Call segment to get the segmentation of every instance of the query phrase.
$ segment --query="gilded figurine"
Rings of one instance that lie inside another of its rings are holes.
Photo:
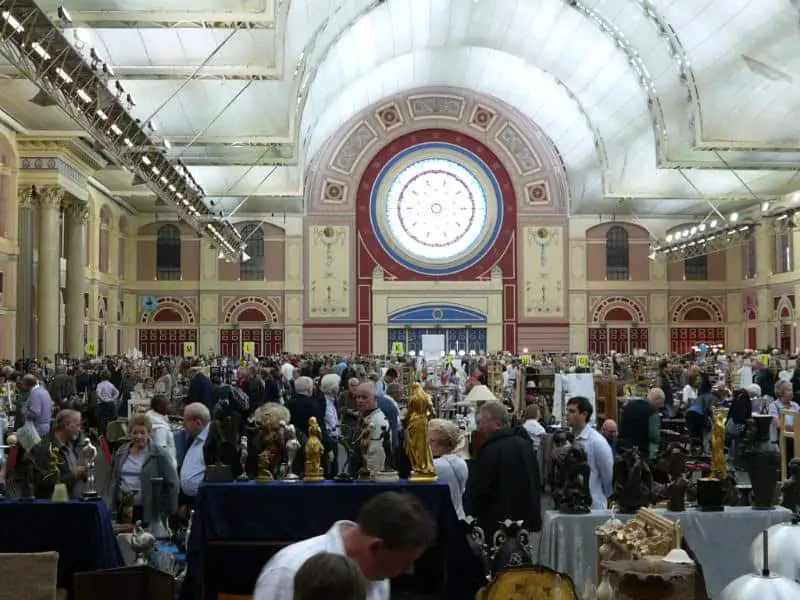
[[[258,473],[256,481],[259,483],[268,483],[274,481],[274,479],[271,469],[272,456],[268,449],[266,449],[260,453],[258,457]]]
[[[435,416],[432,400],[419,383],[415,383],[412,388],[407,410],[406,423],[405,449],[411,466],[410,482],[425,483],[435,482],[437,478],[434,466],[432,453],[428,440],[428,428],[429,420]]]
[[[358,472],[358,481],[363,482],[368,482],[373,480],[373,476],[368,467],[367,460],[369,453],[372,437],[373,424],[367,421],[363,421],[363,427],[359,441],[360,464],[360,468]]]
[[[711,462],[713,477],[722,480],[726,477],[727,467],[724,450],[725,446],[725,424],[727,416],[727,409],[717,409],[713,409],[712,430],[712,439],[711,443],[712,451],[712,458]]]
[[[324,481],[324,474],[322,466],[322,459],[324,452],[324,447],[322,441],[322,433],[316,417],[309,417],[308,438],[305,449],[305,472],[303,480],[307,482],[319,482]]]

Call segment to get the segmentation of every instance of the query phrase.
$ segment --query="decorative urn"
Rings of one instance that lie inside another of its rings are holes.
[[[774,508],[781,456],[779,447],[770,441],[770,431],[773,417],[769,415],[753,415],[747,425],[743,455],[744,462],[752,485],[752,505],[755,510],[768,510]]]

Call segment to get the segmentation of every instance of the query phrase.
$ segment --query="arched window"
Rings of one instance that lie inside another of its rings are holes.
[[[629,237],[627,232],[622,226],[613,226],[608,231],[606,235],[606,276],[607,280],[629,280]]]
[[[792,270],[792,257],[793,249],[792,236],[793,230],[779,223],[775,228],[773,252],[773,272],[777,274],[789,272]]]
[[[684,274],[684,279],[688,281],[708,281],[708,255],[701,255],[688,258],[685,259],[684,264],[685,273]]]
[[[246,241],[246,246],[243,252],[249,256],[249,260],[240,259],[240,280],[247,281],[255,281],[264,279],[264,234],[263,229],[260,224],[248,224],[242,230],[242,239]]]
[[[181,239],[180,230],[174,225],[169,224],[163,226],[158,230],[156,248],[156,275],[158,280],[179,280],[181,277]]]

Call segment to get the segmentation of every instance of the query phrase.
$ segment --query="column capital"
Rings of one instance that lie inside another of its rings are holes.
[[[89,211],[86,203],[77,201],[71,201],[64,205],[65,216],[69,219],[76,221],[82,225],[88,221],[89,215]]]
[[[40,209],[60,210],[61,208],[64,195],[64,189],[58,186],[43,186],[37,188],[36,201]]]
[[[17,200],[20,208],[31,208],[33,204],[33,188],[29,184],[24,186],[19,186],[18,189]]]

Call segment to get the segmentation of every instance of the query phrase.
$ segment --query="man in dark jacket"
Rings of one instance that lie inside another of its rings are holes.
[[[203,403],[211,412],[212,406],[212,383],[210,378],[198,367],[194,367],[189,371],[190,381],[189,387],[185,401],[185,405],[196,403]]]
[[[510,428],[510,414],[502,403],[494,401],[483,405],[480,414],[480,429],[488,438],[471,464],[467,485],[466,498],[469,509],[468,514],[474,516],[487,535],[487,539],[491,539],[501,522],[507,519],[524,521],[525,527],[532,531],[541,531],[540,482],[538,463],[530,440],[522,437]]]

